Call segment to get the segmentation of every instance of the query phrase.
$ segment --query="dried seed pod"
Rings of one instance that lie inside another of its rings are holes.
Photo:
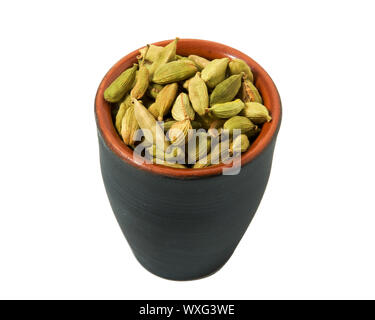
[[[193,166],[194,169],[198,169],[207,167],[211,165],[211,154],[210,154],[196,162]]]
[[[150,156],[161,160],[165,160],[165,152],[161,150],[157,149],[158,148],[154,145],[148,146],[150,147],[145,148],[146,153]]]
[[[196,66],[194,62],[187,57],[176,55],[176,60],[179,61],[185,61],[185,62],[194,64]]]
[[[187,120],[179,121],[173,124],[168,132],[168,134],[169,138],[173,145],[183,145],[189,141],[193,134],[192,126],[191,125],[190,120],[186,119]]]
[[[242,74],[238,74],[240,75],[233,75],[219,83],[215,88],[211,94],[210,99],[210,104],[211,106],[215,104],[228,102],[233,100],[234,98],[237,94],[241,86],[242,81]]]
[[[173,124],[177,122],[178,121],[171,119],[167,119],[169,120],[165,120],[163,124],[164,126],[164,132],[166,132],[170,129]]]
[[[137,121],[135,117],[134,106],[132,105],[127,109],[125,114],[122,120],[121,133],[122,138],[126,145],[133,146],[135,141],[134,139],[136,133],[140,128]]]
[[[132,106],[131,99],[130,95],[127,95],[125,99],[123,100],[119,106],[118,112],[117,112],[115,120],[115,125],[117,130],[119,134],[121,134],[122,120],[124,116],[127,109],[131,106]]]
[[[158,119],[159,114],[159,110],[158,103],[157,105],[155,101],[154,103],[149,106],[148,109],[148,110],[152,115],[155,119]]]
[[[253,82],[253,74],[250,67],[249,66],[246,62],[240,59],[233,59],[233,60],[229,62],[229,66],[230,72],[232,75],[238,75],[242,73],[243,72],[246,76],[246,77],[249,81]]]
[[[147,46],[139,50],[140,54],[140,58],[142,58],[150,62],[154,62],[159,56],[163,51],[164,47],[153,45],[149,45],[149,47],[147,50]]]
[[[189,85],[190,81],[190,80],[194,77],[190,78],[186,80],[183,82],[182,87],[187,90],[188,90]]]
[[[138,99],[142,98],[146,91],[148,87],[149,83],[149,71],[147,67],[145,66],[144,59],[143,59],[139,65],[139,69],[136,75],[135,84],[130,94],[132,98]]]
[[[162,121],[164,116],[168,113],[176,97],[178,88],[178,84],[176,83],[172,83],[163,87],[163,88],[159,93],[156,99],[155,104],[157,105],[158,115],[158,121]]]
[[[155,158],[157,158],[161,160],[169,161],[178,160],[184,158],[185,155],[184,152],[181,148],[175,146],[171,146],[165,151],[158,149],[155,145],[151,145],[151,146],[145,149],[147,153]]]
[[[201,127],[207,130],[209,129],[213,121],[218,120],[212,116],[212,115],[208,113],[209,114],[205,114],[202,116],[198,116],[197,120],[201,123]]]
[[[200,72],[197,72],[195,76],[189,81],[189,97],[192,104],[193,109],[201,116],[205,114],[208,107],[209,102],[208,91],[206,84],[200,76]]]
[[[219,118],[229,118],[235,116],[241,112],[245,105],[240,99],[236,99],[236,100],[230,102],[220,103],[214,105],[210,108],[208,110],[215,116]]]
[[[242,85],[240,92],[240,97],[242,101],[247,102],[254,102],[263,103],[262,98],[258,90],[255,86],[250,80],[244,79]]]
[[[269,114],[268,110],[263,104],[256,102],[246,102],[244,108],[240,114],[250,119],[253,123],[258,124],[262,124],[266,122],[271,122],[272,118]]]
[[[167,45],[165,46],[153,63],[149,71],[150,73],[150,78],[151,80],[153,76],[157,69],[163,65],[171,61],[174,61],[176,56],[176,50],[178,38],[176,38],[176,39],[172,41]]]
[[[200,72],[203,68],[207,67],[206,66],[210,61],[204,58],[197,55],[189,55],[188,58],[192,61],[194,62]]]
[[[146,140],[155,145],[160,149],[165,150],[168,148],[169,144],[168,140],[166,138],[162,129],[153,116],[139,101],[133,98],[132,101],[134,105],[135,117],[140,127],[143,131],[145,135]],[[151,136],[148,134],[150,132]]]
[[[208,133],[210,136],[215,138],[219,136],[220,132],[219,131],[223,126],[226,120],[224,119],[217,119],[213,121],[212,122],[209,127],[208,132]]]
[[[177,60],[179,61],[174,61],[164,64],[157,69],[154,74],[153,79],[153,83],[164,84],[181,81],[189,78],[193,76],[197,71],[196,66],[190,61],[188,62],[184,60]]]
[[[157,96],[163,88],[163,86],[159,84],[151,83],[148,88],[147,91],[148,96],[155,99],[157,98]]]
[[[187,94],[185,93],[180,93],[180,94],[176,99],[171,111],[172,116],[175,120],[180,121],[187,119],[194,120],[195,116],[195,112],[193,108],[191,106],[189,98]]]
[[[227,120],[224,124],[223,128],[224,130],[228,130],[232,135],[233,131],[233,130],[237,129],[241,130],[241,133],[245,133],[250,131],[253,129],[255,129],[256,125],[251,122],[248,118],[241,116],[234,116]]]
[[[193,167],[195,169],[203,168],[209,166],[213,164],[217,164],[226,160],[229,156],[229,151],[228,144],[226,143],[220,142],[211,147],[211,152],[205,157],[199,160]]]
[[[210,137],[206,132],[199,130],[193,137],[189,142],[188,147],[188,156],[187,154],[188,162],[189,164],[193,164],[200,160],[204,158],[208,155],[210,151],[211,141]]]
[[[215,59],[209,62],[202,71],[202,75],[201,76],[202,78],[206,83],[209,88],[214,88],[214,87],[225,79],[226,70],[228,65],[229,59],[227,58],[224,58],[220,59]]]
[[[108,88],[105,90],[104,95],[104,99],[109,102],[116,103],[114,102],[119,102],[132,87],[134,83],[136,72],[138,65],[134,63],[133,67],[131,67],[126,70],[110,84]]]
[[[238,136],[231,142],[230,147],[229,149],[231,154],[235,154],[242,153],[248,150],[250,143],[248,137],[244,134],[242,134]]]
[[[165,155],[165,159],[166,161],[177,160],[185,160],[185,152],[182,148],[171,145],[167,150]]]
[[[164,124],[164,132],[166,132],[170,129],[173,124],[177,122],[176,120],[172,119],[168,119],[166,120],[165,120],[163,124]],[[193,121],[195,120],[191,121],[192,129],[196,129],[197,130],[203,127],[199,121]]]
[[[151,63],[147,61],[146,62],[145,60],[144,65],[148,70],[150,72],[152,64],[153,63]]]

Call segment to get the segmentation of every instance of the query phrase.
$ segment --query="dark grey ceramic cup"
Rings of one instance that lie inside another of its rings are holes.
[[[255,78],[255,82],[272,117],[272,121],[264,125],[260,134],[247,152],[242,155],[240,172],[235,175],[223,175],[223,169],[229,166],[222,164],[202,169],[176,169],[153,164],[138,164],[133,160],[132,151],[122,142],[113,125],[111,115],[111,107],[103,98],[104,91],[117,76],[136,61],[137,50],[124,57],[108,72],[99,86],[95,102],[95,110],[98,132],[101,170],[106,190],[111,206],[124,235],[138,261],[148,270],[154,274],[167,279],[178,280],[189,280],[198,279],[213,273],[222,267],[230,258],[250,223],[262,199],[270,174],[275,144],[281,121],[281,104],[278,92],[273,82],[266,72],[253,60],[243,53],[227,46],[209,41],[190,39],[179,39],[177,53],[181,55],[195,54],[211,59],[225,57],[244,59],[252,68]],[[170,41],[163,41],[155,44],[164,45]]]

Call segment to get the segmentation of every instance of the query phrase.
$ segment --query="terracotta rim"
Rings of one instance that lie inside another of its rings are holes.
[[[177,53],[183,55],[196,54],[210,59],[226,57],[242,59],[250,65],[254,74],[255,83],[262,95],[264,101],[264,105],[268,108],[273,118],[271,122],[264,124],[261,132],[248,151],[243,154],[241,158],[241,165],[243,166],[249,163],[263,151],[277,133],[281,119],[281,104],[279,95],[276,86],[270,77],[263,68],[252,59],[243,53],[226,45],[206,40],[190,39],[180,39],[178,43]],[[136,57],[139,53],[137,49],[124,57],[113,66],[104,77],[98,88],[95,100],[95,111],[97,124],[99,131],[108,147],[119,157],[124,161],[139,169],[162,175],[181,178],[196,177],[202,177],[214,175],[222,175],[222,168],[228,168],[229,166],[224,164],[220,164],[205,168],[199,169],[177,169],[155,164],[138,164],[133,159],[133,151],[125,145],[116,131],[112,121],[110,104],[105,101],[103,97],[104,91],[117,76],[136,61]],[[165,40],[153,44],[164,46],[172,40]]]

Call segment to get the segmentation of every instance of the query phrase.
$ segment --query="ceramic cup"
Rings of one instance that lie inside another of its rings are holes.
[[[179,39],[177,53],[184,56],[195,54],[211,60],[225,57],[242,59],[248,63],[253,71],[256,84],[272,117],[272,121],[264,125],[261,132],[248,151],[242,154],[240,172],[235,175],[223,175],[224,163],[201,169],[178,169],[148,163],[138,164],[133,159],[132,150],[124,144],[114,128],[111,116],[111,106],[103,98],[104,91],[116,77],[135,62],[138,50],[127,55],[114,65],[105,76],[98,89],[95,101],[95,111],[99,144],[101,171],[106,190],[111,206],[124,235],[138,261],[148,270],[154,274],[167,279],[180,280],[189,280],[196,279],[212,274],[223,266],[229,259],[244,234],[256,211],[264,193],[270,173],[275,144],[281,120],[281,102],[275,85],[264,69],[244,53],[225,45],[210,41],[191,39]],[[164,46],[171,40],[154,44]]]

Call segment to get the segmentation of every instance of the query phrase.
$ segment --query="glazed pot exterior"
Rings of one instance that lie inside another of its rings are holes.
[[[184,179],[159,175],[139,169],[119,158],[106,144],[99,132],[100,159],[102,175],[109,200],[120,227],[138,261],[149,271],[161,277],[174,280],[191,280],[209,275],[217,270],[227,262],[244,234],[259,205],[266,187],[270,173],[276,136],[263,152],[251,162],[242,167],[238,175],[221,175]]]

